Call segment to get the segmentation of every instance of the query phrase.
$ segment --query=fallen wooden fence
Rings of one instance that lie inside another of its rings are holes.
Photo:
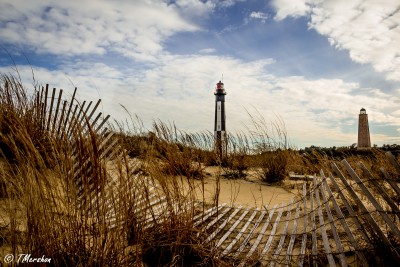
[[[345,176],[336,164],[332,164],[333,174],[326,175],[322,170],[319,178],[314,175],[312,184],[308,190],[304,184],[301,199],[294,203],[283,204],[279,207],[267,207],[262,210],[220,205],[202,213],[194,223],[211,237],[206,241],[213,242],[220,252],[219,256],[236,260],[237,266],[249,266],[258,262],[264,265],[273,266],[338,266],[400,266],[399,248],[400,250],[399,211],[398,204],[393,200],[393,196],[399,196],[398,182],[382,169],[383,177],[378,180],[360,163],[365,178],[360,178],[346,160],[342,160],[342,166],[350,176]],[[398,163],[389,152],[388,157],[393,164]]]

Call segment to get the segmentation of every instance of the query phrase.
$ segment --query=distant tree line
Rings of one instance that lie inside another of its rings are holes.
[[[299,152],[302,154],[310,154],[317,153],[321,155],[325,155],[333,158],[342,159],[349,156],[358,156],[356,155],[365,156],[369,156],[373,157],[374,153],[379,151],[384,152],[390,151],[392,154],[396,155],[400,154],[400,145],[394,144],[384,144],[380,147],[373,145],[372,149],[366,150],[358,150],[355,144],[351,146],[347,146],[337,147],[336,146],[330,147],[322,147],[313,145],[309,147],[305,147],[304,149],[300,149]]]

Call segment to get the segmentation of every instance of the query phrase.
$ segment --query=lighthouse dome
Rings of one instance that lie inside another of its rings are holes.
[[[366,114],[366,109],[365,108],[361,108],[360,113],[361,114]]]
[[[220,80],[217,84],[216,91],[214,94],[217,95],[226,95],[226,93],[224,87],[224,82],[223,84]]]

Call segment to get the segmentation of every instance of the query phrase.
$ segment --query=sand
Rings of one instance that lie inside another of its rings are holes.
[[[223,172],[219,167],[208,167],[205,169],[206,175],[204,179],[204,192],[203,190],[202,181],[195,181],[197,199],[203,201],[203,191],[204,193],[204,200],[209,203],[212,203],[215,194],[218,189],[217,183],[219,179],[219,203],[227,203],[228,205],[259,208],[271,207],[276,204],[289,203],[291,198],[298,196],[297,189],[293,189],[295,181],[286,181],[278,185],[269,185],[260,181],[256,178],[255,174],[250,172],[246,178],[240,179],[228,179],[222,176]]]

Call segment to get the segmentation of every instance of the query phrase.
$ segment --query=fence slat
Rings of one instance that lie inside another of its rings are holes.
[[[360,247],[356,241],[354,236],[349,227],[340,208],[337,203],[327,182],[327,178],[326,178],[324,173],[321,169],[320,174],[322,178],[321,193],[323,200],[325,203],[327,212],[329,209],[328,216],[331,224],[331,228],[334,233],[335,242],[339,248],[340,252],[342,252],[340,255],[340,259],[342,263],[342,267],[344,265],[343,260],[345,261],[344,254],[342,257],[343,251],[344,251],[339,238],[336,229],[334,225],[333,218],[328,202],[329,200],[332,202],[337,215],[351,243],[354,248],[357,255],[361,260],[364,266],[370,266],[364,255],[361,251]],[[328,193],[328,197],[325,196],[325,189],[327,193]],[[338,238],[339,242],[335,240]],[[366,243],[370,246],[372,244]]]
[[[210,209],[206,212],[205,216],[202,215],[204,214],[199,214],[199,216],[194,218],[194,222],[195,220],[194,226],[197,226],[205,221],[216,213],[221,209],[227,205],[226,203],[222,203],[221,205],[217,206],[214,207]],[[199,220],[195,221],[197,219]]]
[[[81,106],[78,102],[79,108],[80,106],[79,111],[77,115],[72,117],[72,123],[71,123],[69,128],[66,134],[69,139],[72,134],[72,131],[75,130],[76,127],[79,119],[80,118],[84,108],[86,104],[86,101],[84,101]]]
[[[253,245],[247,254],[245,258],[246,259],[251,257],[254,252],[257,248],[262,239],[273,216],[277,205],[273,205],[275,206],[269,211],[269,215],[260,232],[256,240],[253,244]],[[243,266],[245,262],[244,260],[243,264]]]
[[[42,85],[40,92],[40,94],[38,104],[38,118],[37,118],[41,125],[43,126],[43,117],[45,113],[45,109],[43,101],[44,97],[44,88]]]
[[[64,134],[65,130],[67,126],[67,122],[68,123],[71,110],[72,107],[75,100],[75,96],[76,94],[77,88],[75,87],[72,97],[70,101],[68,110],[65,118],[65,122],[64,122],[62,134]]]
[[[45,89],[44,104],[42,112],[41,123],[41,124],[43,127],[43,129],[46,128],[46,124],[47,120],[46,121],[47,108],[47,104],[48,92],[49,86],[47,83]]]
[[[218,208],[215,206],[214,206],[205,211],[201,212],[195,216],[194,215],[193,222],[195,223],[199,221],[200,218],[201,220],[201,218],[206,216],[210,213],[214,211],[214,210]]]
[[[286,219],[283,231],[282,231],[280,240],[276,249],[273,255],[273,258],[271,263],[270,264],[271,267],[275,266],[275,263],[279,256],[284,244],[284,242],[286,238],[288,225],[291,217],[291,211],[293,203],[293,196],[288,207]]]
[[[310,213],[312,232],[312,258],[313,266],[317,266],[317,258],[318,254],[317,247],[317,241],[315,217],[314,203],[314,199],[313,195],[315,190],[315,187],[314,190],[310,190]]]
[[[232,220],[237,213],[241,210],[242,206],[240,205],[239,207],[235,208],[235,209],[232,213],[211,235],[209,235],[205,242],[206,243],[207,243],[213,239],[214,239],[217,234],[226,226],[228,222]]]
[[[57,102],[56,111],[53,122],[53,125],[51,133],[53,134],[56,128],[56,125],[58,114],[61,101],[62,95],[63,90],[61,89],[60,89],[58,98]]]
[[[303,213],[304,219],[303,232],[301,246],[300,253],[298,261],[298,266],[301,267],[303,266],[303,263],[305,255],[307,240],[307,228],[308,222],[307,203],[307,195],[306,184],[303,184]]]
[[[63,101],[63,106],[60,119],[59,121],[57,133],[57,136],[59,136],[62,125],[62,122],[64,118],[65,109],[66,107],[67,101]]]
[[[53,88],[51,100],[49,112],[47,123],[46,129],[49,130],[50,128],[51,121],[51,117],[52,115],[54,102],[55,98],[56,88]]]
[[[78,127],[80,129],[82,126],[82,124],[84,120],[89,123],[90,121],[87,116],[87,114],[93,102],[91,100],[88,105],[80,118],[79,117],[78,115],[76,127]],[[87,129],[84,129],[84,131],[87,131]],[[72,135],[72,133],[69,134]]]
[[[93,115],[97,109],[101,101],[101,99],[99,99],[96,104],[87,118],[88,121],[90,121]]]
[[[284,207],[284,206],[283,202],[278,212],[278,214],[276,218],[272,229],[269,235],[269,237],[266,244],[265,244],[264,248],[261,253],[262,256],[267,254],[270,248],[274,238],[278,225],[280,221],[280,219],[282,215]]]
[[[250,208],[247,208],[242,214],[240,217],[231,227],[218,242],[216,246],[216,247],[220,247],[222,244],[227,238],[231,233],[233,233],[236,228],[239,224],[244,218],[250,210]]]
[[[61,136],[62,139],[65,133],[68,137],[68,134],[74,121],[76,112],[78,108],[78,104],[76,104],[74,108],[74,110],[68,124],[66,124],[65,128],[63,128],[67,130],[64,130]]]
[[[298,221],[300,213],[300,202],[298,202],[296,207],[295,218],[293,224],[293,228],[287,250],[286,255],[286,257],[285,266],[289,266],[290,263],[291,265],[292,255],[294,245],[297,235]]]
[[[319,195],[319,186],[317,186],[316,177],[316,175],[314,175],[313,180],[314,184],[317,207],[321,233],[324,247],[329,264],[332,267],[336,267],[336,264],[334,258],[333,258],[331,249],[327,235],[325,221],[323,215],[321,203]]]
[[[107,115],[97,127],[96,126],[95,133],[96,133],[102,128],[100,127],[104,127],[102,126],[107,122],[110,117],[110,115]]]
[[[221,254],[223,256],[227,255],[232,249],[233,247],[245,232],[250,224],[251,222],[259,211],[258,207],[257,209],[254,210],[254,211],[250,217],[247,221],[246,223],[238,233],[234,239],[229,245]]]
[[[247,236],[242,242],[242,243],[236,252],[234,256],[236,259],[239,255],[243,250],[249,241],[252,236],[254,232],[257,228],[261,222],[266,213],[265,209],[264,211],[262,211],[258,219],[249,232]]]
[[[209,229],[210,228],[222,218],[226,214],[233,208],[231,207],[227,207],[223,212],[219,213],[218,213],[217,217],[212,220],[204,229],[203,227],[203,231],[205,231]]]

